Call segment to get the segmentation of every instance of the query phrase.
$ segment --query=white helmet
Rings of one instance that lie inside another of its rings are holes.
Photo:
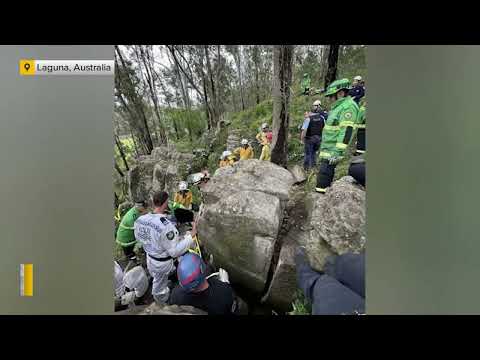
[[[185,181],[181,181],[179,184],[179,190],[182,191],[187,190],[188,186],[186,182]]]
[[[261,126],[261,128],[262,130],[268,127],[268,124],[267,123],[263,123]]]
[[[313,106],[320,106],[321,105],[321,101],[320,100],[316,100],[313,102]]]
[[[363,80],[362,79],[362,77],[358,75],[354,77],[354,80],[359,81]]]
[[[242,139],[241,141],[241,145],[248,145],[248,140],[246,139]]]
[[[223,152],[221,158],[221,159],[225,159],[227,157],[231,155],[231,152],[227,150]]]

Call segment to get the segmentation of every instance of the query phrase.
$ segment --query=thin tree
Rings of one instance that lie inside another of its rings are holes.
[[[337,71],[337,67],[339,51],[339,45],[330,45],[328,56],[328,65],[327,72],[325,77],[324,88],[326,89],[330,83],[331,83],[336,79]]]
[[[279,45],[274,47],[273,53],[274,57],[273,90],[273,137],[271,157],[272,162],[284,167],[287,165],[288,154],[287,150],[288,146],[289,113],[290,89],[292,78],[292,70],[294,50],[294,46],[290,45]]]

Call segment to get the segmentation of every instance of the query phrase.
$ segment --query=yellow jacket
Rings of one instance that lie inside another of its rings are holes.
[[[235,159],[230,157],[226,158],[228,159],[222,160],[220,161],[219,166],[219,167],[223,167],[233,165],[235,163]]]
[[[189,209],[192,203],[192,192],[189,190],[188,190],[185,195],[184,197],[181,192],[176,192],[174,198],[174,202],[181,204],[186,208]]]
[[[262,131],[256,135],[256,139],[258,140],[261,145],[264,145],[269,143],[265,132]]]
[[[249,145],[246,149],[242,146],[234,150],[233,152],[235,155],[239,155],[240,159],[241,160],[245,160],[252,159],[254,156],[253,148],[250,146]]]

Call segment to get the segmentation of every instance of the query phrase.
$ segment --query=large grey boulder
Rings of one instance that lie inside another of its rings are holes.
[[[202,190],[205,203],[213,203],[217,201],[227,193],[247,191],[251,191],[262,192],[273,196],[279,198],[282,203],[288,201],[290,188],[294,182],[293,175],[287,170],[275,164],[268,161],[261,161],[257,159],[238,161],[234,165],[217,169],[214,175]]]
[[[244,191],[231,194],[213,204],[204,206],[199,223],[199,235],[209,254],[213,255],[217,266],[225,268],[233,282],[238,283],[256,292],[260,292],[264,289],[276,239],[281,222],[281,209],[279,199],[271,195],[259,192]]]
[[[311,266],[318,271],[322,271],[329,256],[345,254],[347,252],[359,252],[364,249],[366,244],[365,225],[365,191],[349,177],[345,177],[332,184],[325,195],[314,193],[308,193],[301,201],[298,197],[294,199],[297,203],[293,206],[292,216],[301,222],[301,226],[295,226],[290,227],[287,234],[281,239],[282,243],[281,249],[269,288],[262,300],[284,311],[289,311],[297,286],[296,280],[295,251],[298,246],[305,246],[307,258]],[[303,196],[300,192],[298,195]],[[301,219],[305,215],[305,219]]]
[[[262,293],[265,287],[276,241],[283,220],[283,211],[289,195],[289,190],[293,183],[293,177],[290,172],[272,163],[258,160],[247,160],[236,163],[232,166],[219,169],[202,190],[204,201],[198,223],[199,236],[208,253],[214,255],[215,265],[227,269],[233,284],[237,283],[250,290],[257,293]]]
[[[137,161],[136,165],[132,167],[128,175],[128,181],[129,197],[133,200],[137,197],[143,197],[148,200],[154,191],[162,191],[173,192],[177,190],[178,182],[182,180],[186,173],[188,167],[194,158],[194,154],[181,153],[177,152],[173,147],[168,147],[164,146],[155,148],[150,156],[145,156]]]
[[[294,236],[293,236],[296,231],[291,231],[292,236],[284,240],[274,272],[267,292],[262,299],[262,301],[273,305],[277,308],[285,312],[289,311],[294,298],[296,287],[297,289],[295,260],[294,258],[297,245],[298,245]]]
[[[333,183],[324,195],[313,193],[308,195],[306,207],[310,207],[310,222],[300,241],[305,245],[307,257],[312,267],[319,271],[323,270],[324,265],[327,257],[333,254],[341,255],[347,252],[357,253],[363,250],[366,244],[366,197],[364,189],[355,183],[353,178],[346,176]]]
[[[152,182],[153,172],[156,162],[157,161],[150,159],[145,160],[137,162],[137,164],[133,166],[129,172],[128,176],[128,180],[129,198],[133,201],[139,198],[147,199],[151,191],[152,187]]]

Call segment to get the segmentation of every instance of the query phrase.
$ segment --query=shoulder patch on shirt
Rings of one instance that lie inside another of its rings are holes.
[[[160,222],[161,220],[162,224],[166,225],[170,223],[169,222],[166,218],[162,217],[160,217]]]
[[[171,241],[172,240],[174,239],[175,235],[174,231],[171,231],[166,234],[167,239]]]

